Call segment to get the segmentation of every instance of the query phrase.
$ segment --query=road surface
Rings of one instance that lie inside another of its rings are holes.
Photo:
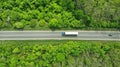
[[[75,40],[111,40],[120,41],[120,31],[78,31],[79,35],[78,33],[78,36],[63,36],[62,37],[61,32],[65,32],[63,31],[0,31],[0,40],[60,40],[64,39]],[[109,34],[112,34],[112,36],[109,36]]]

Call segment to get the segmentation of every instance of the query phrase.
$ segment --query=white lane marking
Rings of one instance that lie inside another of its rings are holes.
[[[0,31],[1,32],[69,32],[67,31],[74,32],[119,32],[120,34],[120,31],[87,31],[75,30],[67,30],[55,31],[39,31],[41,30],[36,31],[32,30],[34,31],[27,31],[23,30],[25,31]]]
[[[109,40],[120,41],[120,39],[95,39],[97,38],[92,39],[82,38],[6,38],[4,39],[0,39],[1,40],[50,40],[52,39],[55,40],[53,39],[58,40],[65,40],[63,39],[68,40]]]
[[[1,36],[49,36],[53,35],[51,36],[56,35],[60,35],[58,34],[41,34],[43,35],[39,34],[19,34],[13,35],[15,34],[11,34],[5,35],[4,34],[0,35]]]
[[[60,36],[60,34],[42,34],[44,35],[36,34],[38,35],[34,34],[36,35],[32,34],[28,34],[24,35],[20,34],[21,35],[0,35],[1,36],[56,36],[56,35]],[[109,36],[107,35],[79,35],[75,37],[84,36]],[[61,36],[62,36],[62,35],[61,34]],[[69,36],[68,35],[68,37],[69,37]]]

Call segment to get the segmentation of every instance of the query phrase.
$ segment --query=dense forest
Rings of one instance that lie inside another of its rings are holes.
[[[52,41],[48,40],[50,41],[0,41],[0,67],[119,67],[120,65],[120,42],[110,41],[61,41],[61,40],[56,41]]]
[[[48,29],[107,29],[120,29],[120,0],[0,0],[0,30],[4,30],[22,29],[30,29],[28,30],[35,29],[41,30]]]

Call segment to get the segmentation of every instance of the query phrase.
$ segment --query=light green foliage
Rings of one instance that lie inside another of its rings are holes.
[[[50,5],[48,5],[49,11],[54,13],[58,13],[62,12],[62,7],[60,6],[56,3],[50,3]]]
[[[56,58],[58,62],[60,62],[65,61],[65,57],[64,53],[57,53]]]
[[[20,52],[19,48],[16,48],[11,52],[15,53],[19,53]]]
[[[97,67],[101,66],[106,67],[118,67],[120,63],[119,61],[120,55],[120,42],[110,41],[66,41],[53,41],[47,40],[49,41],[5,41],[4,45],[0,41],[0,65],[3,67],[7,67],[5,66],[12,67],[18,67],[16,66],[25,67],[59,67],[63,66],[64,67],[81,67],[85,66],[90,67]]]
[[[50,27],[55,28],[59,28],[61,26],[58,24],[58,20],[54,18],[50,20],[49,25]]]
[[[95,29],[106,29],[104,28],[111,29],[119,29],[120,27],[120,1],[118,0],[29,0],[31,1],[27,0],[1,0],[0,3],[0,21],[2,21],[1,29],[14,29],[14,22],[16,23],[18,22],[22,22],[23,18],[26,22],[32,22],[24,28],[25,29],[49,29],[47,28],[51,29],[55,28],[64,29],[84,29],[88,28]],[[47,22],[44,22],[48,25],[41,27],[37,26],[37,27],[35,26],[37,24],[39,24],[39,22],[42,18],[43,19]],[[51,23],[51,19],[52,21],[54,17],[56,19],[58,20],[58,23],[54,22]],[[35,25],[34,26],[34,21],[33,23],[32,21],[33,19],[37,19],[38,20]],[[9,16],[10,18],[9,22],[7,22],[7,19]],[[55,15],[61,15],[59,18]],[[23,25],[27,25],[26,24],[23,23]],[[15,28],[16,30],[17,28],[17,27]],[[48,24],[49,23],[51,24]]]
[[[24,27],[24,24],[21,22],[18,22],[14,23],[14,28],[21,29],[25,28]]]
[[[84,27],[85,27],[84,23],[82,23],[82,22],[77,20],[73,20],[70,25],[72,27],[78,29]]]
[[[43,19],[42,18],[39,22],[39,26],[42,27],[44,27],[46,25],[46,21]]]

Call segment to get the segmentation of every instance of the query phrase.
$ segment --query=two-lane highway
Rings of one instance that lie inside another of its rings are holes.
[[[72,40],[70,39],[75,40],[113,40],[120,41],[120,32],[118,31],[76,31],[79,32],[78,36],[62,36],[61,32],[65,32],[63,31],[0,31],[0,40],[52,40],[50,39],[57,40],[67,39]],[[109,36],[109,34],[112,34],[112,36]]]

